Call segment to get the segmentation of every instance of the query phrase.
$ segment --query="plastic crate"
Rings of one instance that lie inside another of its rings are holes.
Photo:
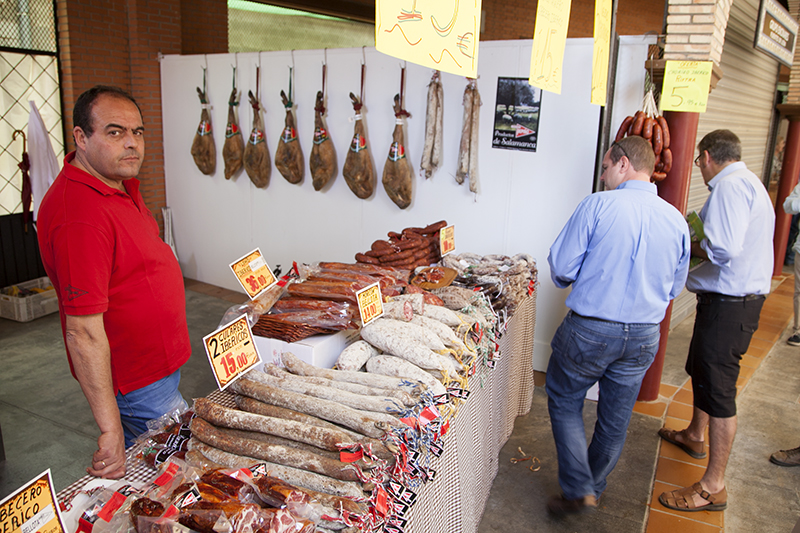
[[[56,293],[52,286],[48,277],[43,277],[16,284],[19,289],[31,289],[36,288],[45,289],[49,287],[50,290],[21,297],[6,294],[12,287],[7,287],[0,290],[0,317],[21,322],[27,322],[58,311],[58,302]]]

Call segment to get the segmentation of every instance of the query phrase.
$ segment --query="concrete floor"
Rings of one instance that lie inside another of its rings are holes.
[[[57,314],[23,324],[0,319],[0,358],[4,368],[0,398],[0,422],[7,460],[0,465],[0,499],[49,467],[57,491],[84,475],[86,463],[96,445],[97,430],[79,386],[69,373]],[[543,388],[536,388],[530,414],[517,419],[513,435],[500,453],[500,470],[493,484],[479,532],[566,532],[583,531],[623,533],[656,530],[647,526],[650,501],[660,443],[656,433],[664,418],[634,412],[624,452],[596,513],[559,520],[549,517],[544,508],[548,496],[558,493],[556,458]],[[743,390],[739,400],[739,430],[728,469],[729,508],[725,513],[725,530],[731,532],[758,531],[762,533],[791,531],[800,515],[800,468],[780,468],[767,461],[772,451],[800,446],[800,372],[796,372],[800,349],[784,344],[789,332],[785,331]],[[187,309],[193,354],[184,369],[181,390],[186,399],[206,395],[216,387],[201,342],[202,336],[214,330],[231,302],[187,289]],[[683,369],[693,322],[692,316],[671,330],[661,383],[680,387],[687,379]],[[536,473],[528,469],[529,462],[512,464],[509,459],[519,455],[518,448],[539,458],[542,467]],[[594,402],[586,402],[586,423],[589,436],[594,422]],[[674,531],[721,531],[694,527],[693,522]]]

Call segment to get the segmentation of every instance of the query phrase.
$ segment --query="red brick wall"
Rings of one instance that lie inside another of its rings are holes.
[[[57,10],[62,73],[63,111],[68,151],[75,148],[71,137],[73,103],[83,91],[97,84],[117,85],[129,91],[137,101],[142,111],[146,133],[146,160],[139,175],[142,194],[148,206],[161,224],[160,208],[166,206],[162,133],[159,54],[179,54],[184,52],[184,36],[189,53],[208,53],[227,52],[227,0],[202,0],[194,3],[183,0],[125,0],[118,2],[103,0],[57,0]],[[188,19],[183,21],[182,12],[188,13]],[[193,10],[188,9],[190,3],[194,6]]]
[[[537,0],[483,0],[482,7],[484,14],[484,31],[481,35],[481,40],[532,39],[534,29]],[[619,35],[639,35],[649,32],[661,33],[664,19],[664,0],[618,0],[616,28]],[[593,37],[594,0],[572,0],[568,33],[568,37]]]
[[[223,0],[180,0],[181,16],[181,28],[182,46],[181,53],[185,55],[207,53],[228,53],[228,21],[227,2]]]

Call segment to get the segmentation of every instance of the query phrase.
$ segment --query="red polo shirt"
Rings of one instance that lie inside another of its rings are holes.
[[[186,320],[184,285],[181,270],[171,248],[160,239],[158,226],[139,192],[139,181],[134,178],[123,181],[127,194],[112,188],[90,174],[70,164],[74,157],[74,151],[65,157],[63,168],[41,202],[37,225],[40,251],[46,271],[57,291],[62,327],[65,331],[65,315],[86,315],[102,313],[111,353],[111,366],[114,392],[120,391],[124,394],[148,385],[173,373],[188,360],[191,350]]]

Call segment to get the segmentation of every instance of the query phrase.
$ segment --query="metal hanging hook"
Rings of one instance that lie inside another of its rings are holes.
[[[16,140],[17,136],[20,135],[22,136],[23,146],[23,153],[27,151],[26,148],[26,136],[25,131],[17,129],[19,130],[14,130],[12,136],[12,142]]]

